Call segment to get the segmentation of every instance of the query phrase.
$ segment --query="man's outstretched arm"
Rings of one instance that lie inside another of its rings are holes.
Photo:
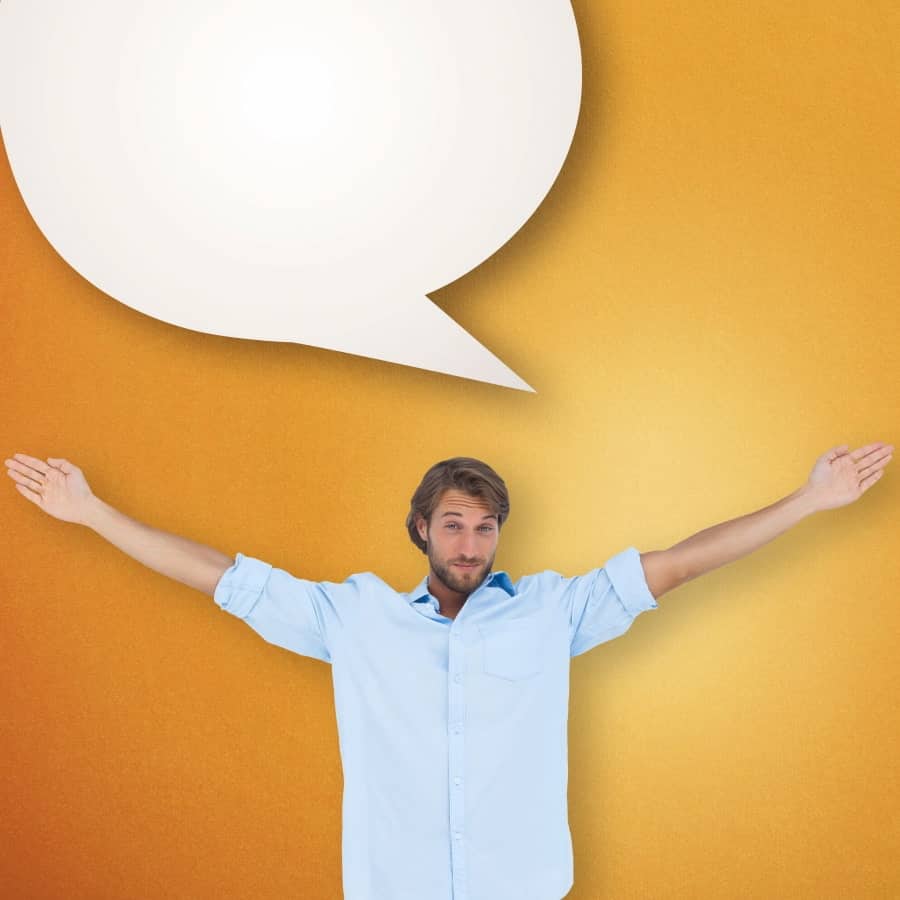
[[[10,459],[5,460],[8,475],[16,482],[16,490],[54,518],[87,526],[124,552],[151,569],[212,596],[222,575],[233,563],[233,559],[212,548],[179,536],[156,529],[128,517],[94,495],[80,469],[65,459],[50,458],[45,461],[18,452]]]
[[[857,499],[879,479],[892,456],[893,446],[877,441],[850,452],[847,445],[833,448],[818,458],[806,483],[791,494],[764,508],[732,520],[707,528],[666,550],[642,553],[641,560],[648,586],[655,598],[687,581],[746,555],[773,539],[812,513],[846,505]]]

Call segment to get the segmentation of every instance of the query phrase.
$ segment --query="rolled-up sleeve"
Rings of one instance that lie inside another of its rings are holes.
[[[586,574],[565,580],[565,595],[570,625],[570,655],[574,657],[624,633],[639,613],[659,607],[648,587],[637,548],[629,547],[611,558],[600,568]]]
[[[297,578],[260,560],[237,553],[234,564],[224,572],[215,589],[213,601],[222,609],[242,619],[268,642],[296,653],[328,662],[332,659],[329,637],[336,624],[336,613],[326,584]]]

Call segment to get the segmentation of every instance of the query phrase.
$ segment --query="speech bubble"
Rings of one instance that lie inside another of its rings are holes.
[[[168,323],[211,334],[306,344],[525,390],[527,384],[426,297],[471,270],[508,241],[537,210],[563,165],[575,131],[581,99],[581,54],[572,7],[561,0],[508,0],[304,2],[297,0],[80,0],[4,0],[0,6],[0,126],[17,186],[33,219],[60,256],[93,285],[128,306]]]

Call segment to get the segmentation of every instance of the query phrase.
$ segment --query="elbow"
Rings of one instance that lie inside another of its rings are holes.
[[[671,549],[641,553],[640,558],[648,588],[653,596],[657,600],[664,594],[676,588],[691,578],[686,564],[681,555]]]

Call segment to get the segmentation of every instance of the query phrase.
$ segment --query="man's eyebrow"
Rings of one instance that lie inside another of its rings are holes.
[[[445,511],[441,516],[441,518],[448,516],[457,516],[462,517],[462,513],[458,511]],[[482,517],[482,520],[489,519],[498,519],[498,515],[494,513],[490,513]]]

